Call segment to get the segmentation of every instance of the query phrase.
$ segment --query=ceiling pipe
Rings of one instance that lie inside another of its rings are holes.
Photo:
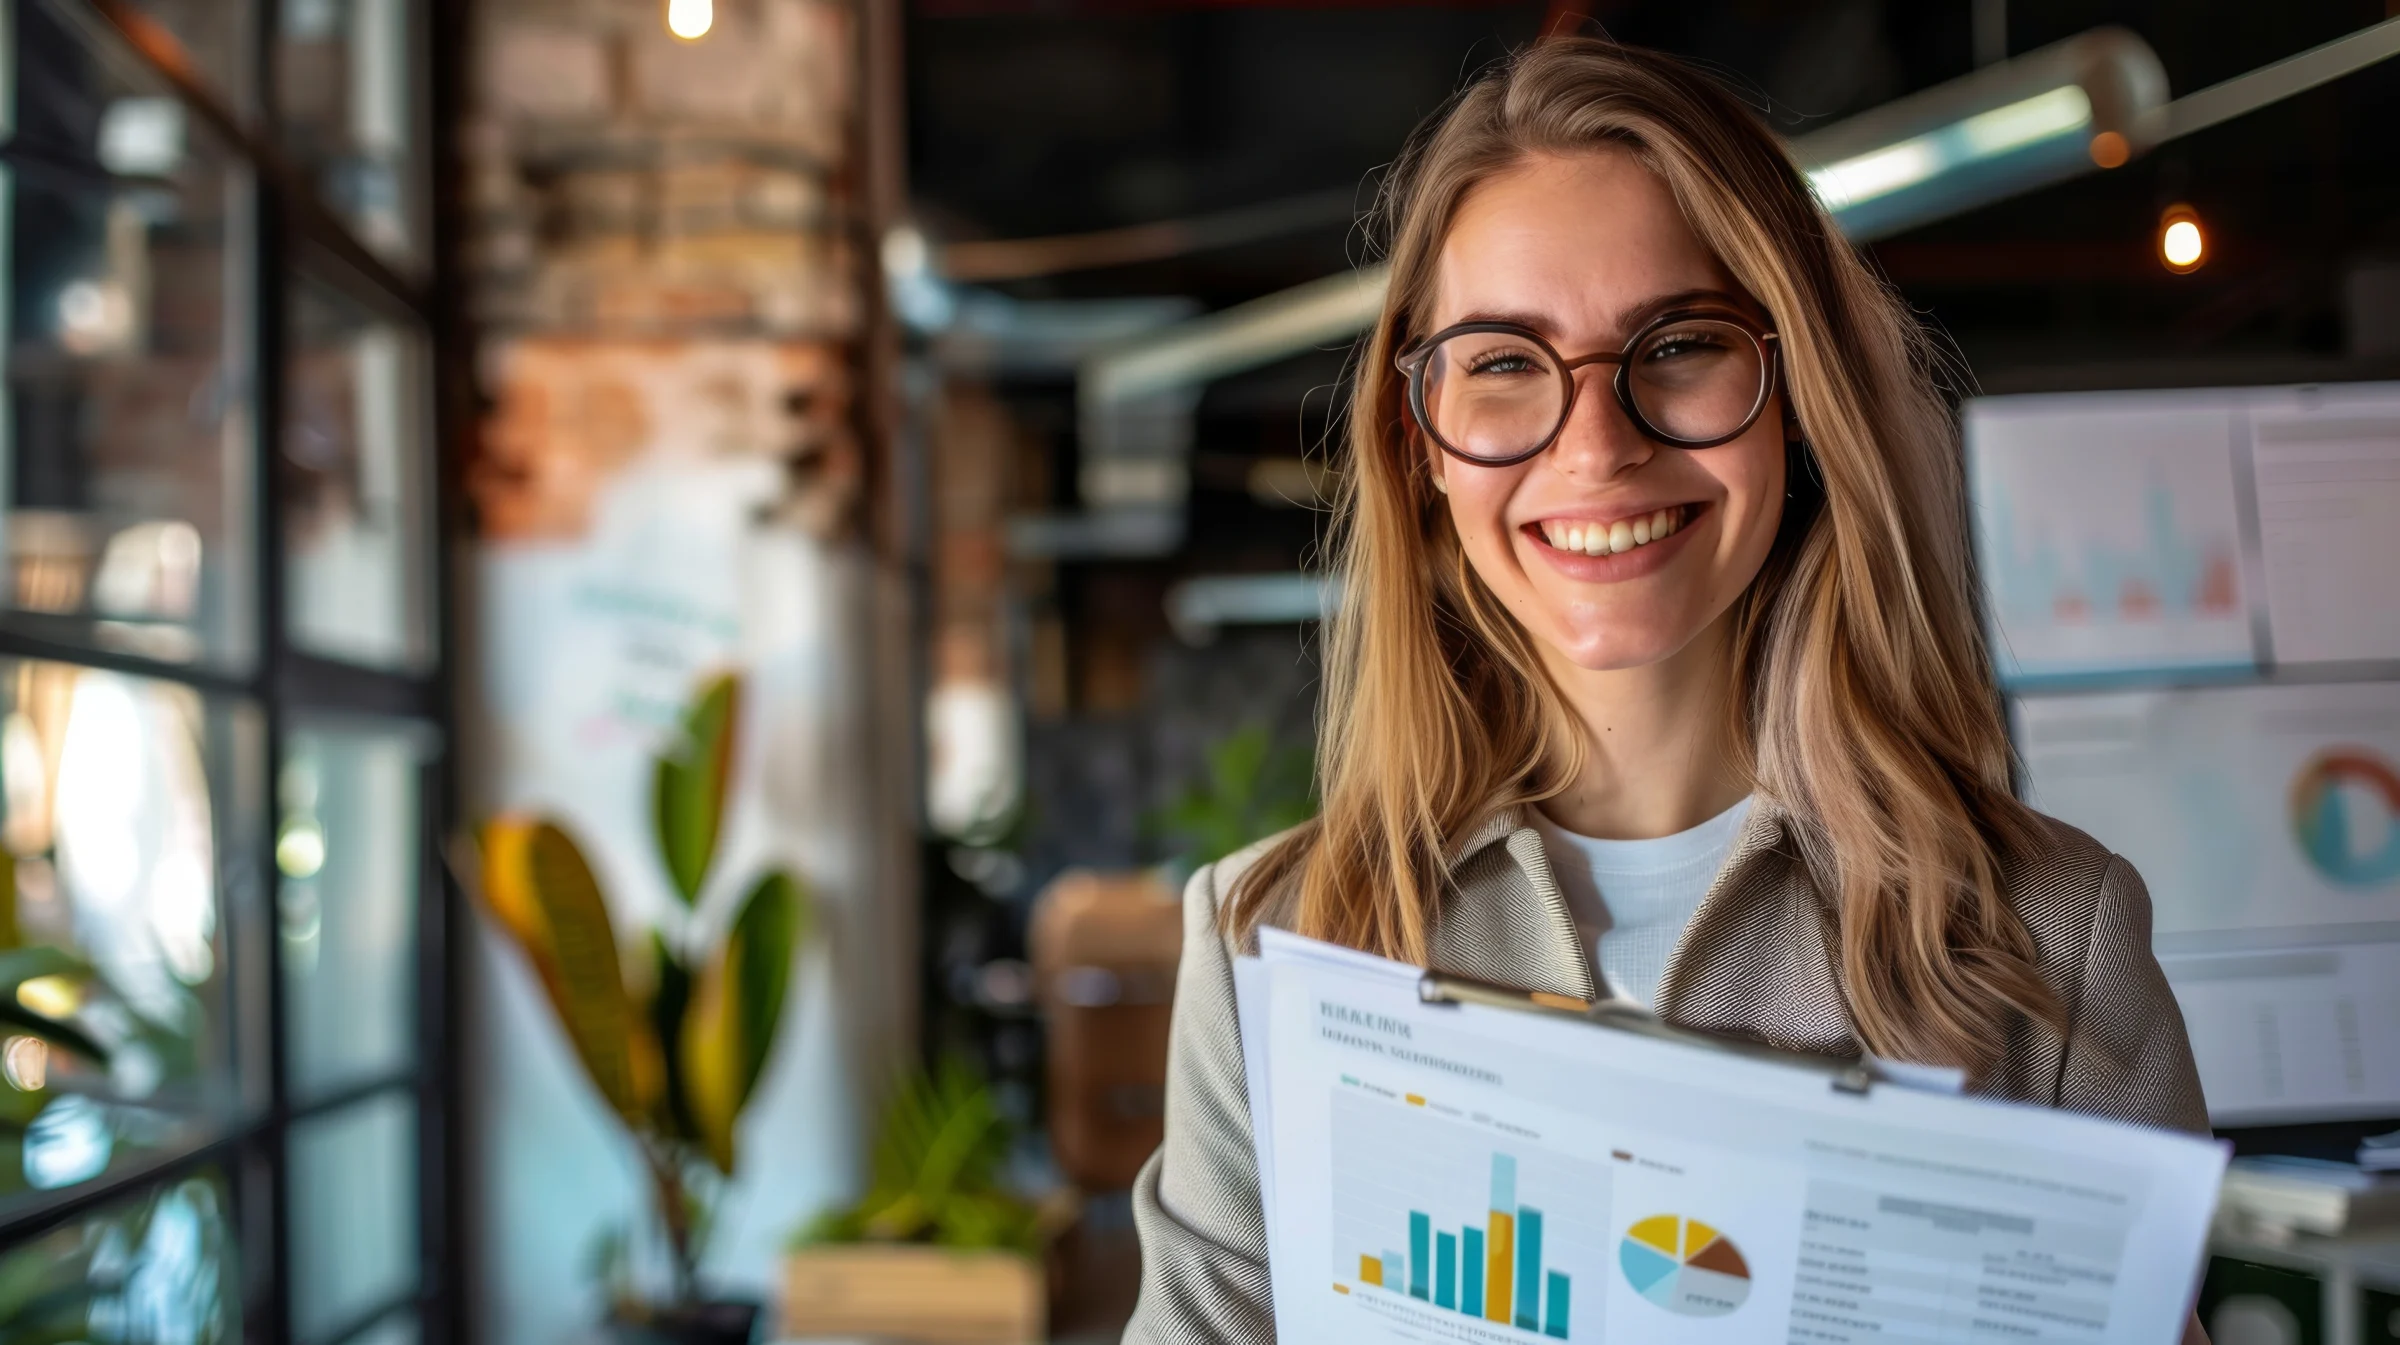
[[[2218,120],[2196,121],[2176,109],[2224,102],[2222,91],[2294,65],[2318,83],[2390,54],[2396,20],[2170,104],[2164,70],[2147,44],[2124,28],[2104,27],[1992,65],[1798,138],[1788,147],[1839,228],[1854,241],[1868,241],[2101,168],[2117,167],[2169,137]],[[1388,272],[1380,265],[1294,287],[1146,335],[1088,359],[1080,371],[1079,398],[1087,423],[1104,420],[1111,406],[1199,384],[1356,337],[1380,312]],[[2279,98],[2306,86],[2287,76],[2250,90],[2241,112],[2272,88]]]

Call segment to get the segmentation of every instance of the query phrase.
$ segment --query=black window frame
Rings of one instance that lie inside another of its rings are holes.
[[[233,1196],[242,1274],[245,1341],[337,1345],[410,1314],[426,1341],[465,1337],[458,1188],[460,1041],[454,1010],[460,897],[442,861],[442,840],[458,818],[454,743],[452,553],[461,507],[446,452],[469,423],[465,310],[452,277],[455,161],[443,129],[455,124],[464,0],[410,0],[408,23],[418,262],[410,276],[366,247],[283,152],[274,88],[280,0],[248,0],[239,50],[243,88],[216,89],[134,0],[0,0],[79,11],[157,77],[247,170],[235,204],[248,221],[243,292],[228,295],[246,320],[251,394],[248,444],[253,662],[247,673],[160,661],[43,636],[0,614],[0,659],[31,659],[142,676],[253,709],[260,719],[270,784],[295,724],[388,725],[420,734],[414,970],[416,1048],[409,1064],[298,1103],[287,1084],[283,942],[276,929],[278,811],[274,798],[259,799],[240,861],[256,880],[221,892],[229,932],[249,928],[254,965],[231,966],[238,1032],[263,1029],[264,1106],[234,1119],[201,1146],[54,1193],[0,1218],[0,1253],[195,1174],[217,1171]],[[412,559],[424,591],[423,664],[407,673],[365,667],[294,647],[285,608],[286,514],[280,459],[290,327],[289,276],[301,271],[424,338],[430,352],[422,427],[410,451],[428,505]],[[416,1110],[417,1287],[308,1340],[293,1336],[288,1141],[294,1126],[384,1095],[406,1095]]]

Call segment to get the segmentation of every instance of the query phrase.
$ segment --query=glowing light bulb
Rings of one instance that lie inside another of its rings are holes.
[[[2169,270],[2179,274],[2188,273],[2199,268],[2205,259],[2206,240],[2197,215],[2189,206],[2178,205],[2168,208],[2162,218],[2158,247],[2162,261]]]
[[[697,40],[709,32],[713,24],[713,0],[667,0],[666,25],[674,36],[686,40]]]

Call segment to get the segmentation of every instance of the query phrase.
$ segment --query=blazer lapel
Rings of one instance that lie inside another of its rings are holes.
[[[1661,1017],[1686,1026],[1753,1039],[1776,1047],[1819,1054],[1853,1056],[1862,1050],[1841,983],[1834,921],[1791,841],[1783,812],[1762,798],[1755,806],[1720,872],[1681,935],[1663,973],[1656,1008]]]
[[[1861,1047],[1841,989],[1832,921],[1790,843],[1783,813],[1764,799],[1757,802],[1725,863],[1681,936],[1664,970],[1655,1008],[1661,1017],[1680,1024],[1816,1054],[1856,1055]],[[1592,999],[1599,993],[1590,950],[1582,946],[1538,831],[1525,824],[1521,808],[1501,810],[1454,850],[1452,890],[1433,939],[1433,965],[1443,970],[1522,988]]]
[[[1453,850],[1451,891],[1433,938],[1432,961],[1441,970],[1516,987],[1590,999],[1597,994],[1588,950],[1583,949],[1537,830],[1523,824],[1522,810],[1511,807],[1496,814]]]

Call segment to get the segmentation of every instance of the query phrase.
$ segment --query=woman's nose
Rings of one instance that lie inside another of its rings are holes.
[[[1553,467],[1562,474],[1600,482],[1644,464],[1654,455],[1657,446],[1637,429],[1615,397],[1612,365],[1591,365],[1575,371],[1576,392],[1570,414],[1550,452]]]

